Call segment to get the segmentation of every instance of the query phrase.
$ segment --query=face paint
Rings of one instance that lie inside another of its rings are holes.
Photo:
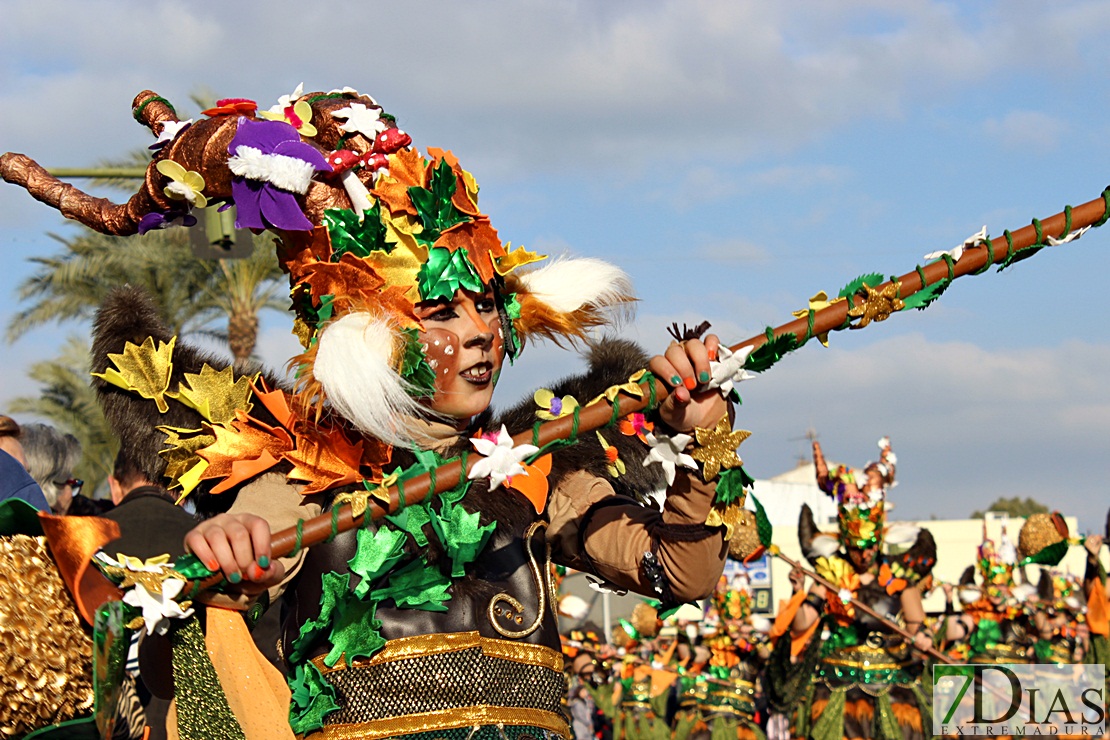
[[[499,317],[490,294],[482,295],[460,290],[450,301],[420,306],[419,311],[425,330],[421,335],[427,360],[435,375],[436,394],[427,402],[433,411],[463,423],[488,408],[496,381],[500,373],[504,350]]]

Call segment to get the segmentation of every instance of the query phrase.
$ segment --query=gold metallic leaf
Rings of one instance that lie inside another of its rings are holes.
[[[171,338],[168,343],[159,342],[159,347],[155,348],[153,337],[148,337],[141,346],[129,342],[125,345],[124,353],[107,355],[115,366],[107,368],[104,373],[92,373],[95,377],[99,377],[111,384],[136,393],[145,398],[154,400],[160,413],[165,413],[169,410],[165,398],[172,370],[172,355],[176,337]]]
[[[198,411],[207,420],[215,424],[225,425],[235,418],[236,408],[248,413],[253,406],[250,402],[252,377],[242,376],[235,381],[233,368],[229,366],[217,371],[206,363],[202,367],[200,374],[186,373],[184,383],[180,384],[176,393],[166,393],[182,403]]]

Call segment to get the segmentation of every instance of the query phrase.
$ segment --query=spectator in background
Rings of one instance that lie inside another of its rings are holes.
[[[27,471],[25,455],[20,439],[22,431],[20,425],[8,416],[0,416],[0,501],[11,498],[17,498],[25,501],[41,511],[49,511],[49,505],[39,486]]]
[[[80,444],[72,434],[63,434],[50,425],[38,423],[24,424],[20,437],[26,460],[27,470],[40,487],[51,509],[59,515],[68,513],[73,496],[78,494],[80,488],[79,481],[73,477],[73,471],[81,457]]]
[[[103,517],[118,522],[121,537],[105,545],[103,550],[114,557],[120,553],[146,560],[166,553],[173,559],[185,553],[183,543],[185,535],[195,526],[196,520],[175,504],[175,496],[148,479],[139,466],[127,453],[125,447],[117,455],[112,473],[108,479],[114,508],[102,514]],[[137,644],[139,637],[137,633],[125,667],[134,681],[137,698],[143,709],[142,721],[149,729],[149,740],[162,740],[167,737],[166,722],[169,701],[154,695],[140,680]]]

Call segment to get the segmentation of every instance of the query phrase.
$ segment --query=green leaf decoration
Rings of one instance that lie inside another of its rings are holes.
[[[947,278],[912,294],[903,299],[904,306],[902,310],[908,310],[912,308],[923,310],[933,303],[936,299],[940,297],[951,283]]]
[[[442,247],[434,247],[429,250],[428,259],[421,267],[417,275],[419,293],[422,301],[433,300],[450,300],[460,288],[480,293],[483,289],[482,281],[476,269],[469,260],[467,250],[461,247],[452,252]]]
[[[351,209],[327,209],[323,215],[333,251],[331,261],[338,262],[344,254],[349,252],[360,258],[368,257],[373,250],[390,252],[394,246],[385,241],[386,228],[380,221],[380,206],[376,201],[373,207],[365,211],[362,218]]]
[[[435,373],[427,361],[418,332],[414,327],[401,330],[405,338],[404,350],[401,359],[401,377],[412,386],[411,393],[417,397],[427,397],[433,395],[435,391]]]
[[[191,554],[186,554],[175,559],[172,566],[175,571],[181,574],[190,580],[202,580],[214,574],[214,571],[209,569],[195,556]]]
[[[434,566],[430,566],[425,559],[421,558],[411,562],[393,574],[386,587],[371,592],[371,599],[377,601],[392,598],[398,608],[410,608],[441,612],[448,611],[445,602],[452,598],[448,592],[451,582]]]
[[[438,239],[441,233],[458,224],[470,221],[470,217],[456,208],[452,202],[452,198],[455,193],[457,184],[455,173],[446,161],[442,161],[433,171],[429,189],[414,186],[409,188],[408,192],[424,230],[415,235],[418,241],[430,246]]]
[[[321,607],[319,615],[314,619],[307,620],[301,627],[298,636],[292,642],[292,650],[288,659],[290,663],[296,664],[304,660],[308,651],[321,635],[331,622],[333,614],[341,602],[346,599],[348,594],[350,573],[340,575],[334,572],[328,572],[323,575],[322,580]]]
[[[334,620],[329,637],[332,647],[324,659],[325,666],[333,667],[342,656],[349,667],[358,657],[371,657],[385,645],[386,641],[379,632],[382,623],[374,618],[377,604],[373,602],[366,602],[353,598],[348,598],[339,603],[338,618]]]
[[[714,506],[723,507],[738,501],[742,504],[746,495],[746,489],[750,484],[751,480],[740,465],[734,468],[721,471],[718,478],[714,500]]]
[[[444,502],[442,514],[433,514],[431,524],[451,560],[452,565],[451,578],[462,578],[465,574],[465,567],[474,560],[485,546],[496,527],[496,521],[484,527],[479,524],[480,517],[479,513],[468,513],[463,507]]]
[[[1014,251],[1011,255],[1000,264],[998,268],[999,273],[1016,263],[1031,257],[1043,248],[1045,245],[1035,245]]]
[[[470,484],[470,480],[462,480],[457,487],[440,493],[439,497],[444,503],[444,505],[452,505],[456,504],[464,498],[469,488]]]
[[[754,495],[751,496],[755,509],[757,530],[760,542],[765,547],[769,547],[772,543],[773,527],[762,505]]]
[[[411,536],[419,547],[424,547],[428,545],[428,539],[423,530],[424,525],[429,524],[431,517],[427,502],[417,505],[407,506],[402,510],[393,515],[385,517],[388,521]]]
[[[1053,567],[1058,565],[1067,553],[1069,545],[1067,541],[1060,541],[1044,548],[1035,554],[1024,558],[1019,563],[1020,567],[1030,564],[1035,564]]]
[[[500,305],[503,312],[502,321],[502,327],[504,331],[504,342],[506,353],[510,360],[510,365],[519,355],[522,347],[515,328],[515,321],[521,317],[521,307],[516,293],[499,294]]]
[[[347,562],[351,571],[360,577],[361,581],[355,586],[354,592],[357,597],[362,598],[369,592],[371,583],[389,571],[404,554],[405,534],[383,526],[374,532],[364,529],[357,531],[357,548],[355,556]]]
[[[844,286],[838,294],[838,297],[845,298],[850,298],[863,288],[864,284],[870,287],[874,287],[883,283],[884,279],[883,275],[879,273],[871,273],[862,275],[853,280]]]
[[[1050,663],[1053,653],[1052,643],[1048,640],[1042,639],[1038,639],[1034,645],[1034,649],[1038,664],[1039,663]]]
[[[775,338],[771,339],[752,352],[743,366],[752,372],[763,372],[775,364],[787,354],[799,346],[795,334],[789,332]]]
[[[984,619],[979,622],[976,629],[971,636],[968,641],[969,646],[973,655],[980,654],[992,646],[1001,643],[1003,640],[1001,629],[998,623],[994,621]]]
[[[323,719],[327,714],[341,708],[336,701],[336,693],[334,687],[325,680],[316,665],[309,661],[296,666],[294,674],[287,679],[291,694],[291,701],[289,717],[291,727],[296,734],[301,735],[323,727]]]

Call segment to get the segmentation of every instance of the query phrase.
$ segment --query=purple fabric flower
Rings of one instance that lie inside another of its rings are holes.
[[[228,165],[234,175],[232,193],[237,209],[236,228],[311,230],[314,226],[304,215],[297,197],[307,192],[316,171],[332,171],[323,154],[313,146],[302,141],[296,130],[288,123],[277,121],[254,121],[240,117],[237,133],[228,146],[230,157]]]
[[[173,226],[191,227],[197,223],[197,218],[190,214],[171,212],[162,213],[156,212],[149,213],[141,219],[137,226],[140,236],[150,231],[164,229]]]

